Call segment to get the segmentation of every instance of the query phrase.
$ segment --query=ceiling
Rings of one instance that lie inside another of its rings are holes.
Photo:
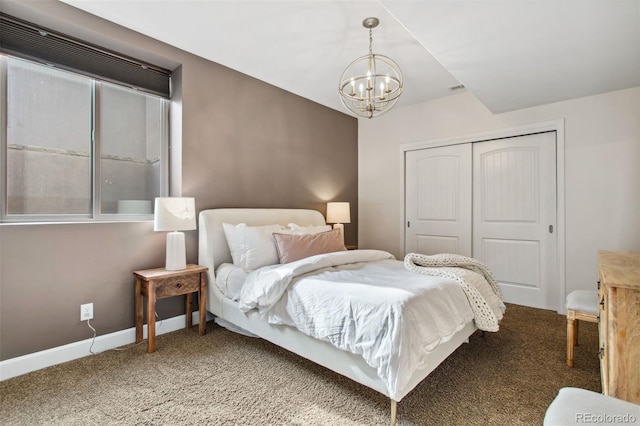
[[[337,87],[340,76],[349,63],[368,52],[368,31],[361,25],[364,18],[374,16],[380,18],[380,25],[373,30],[373,51],[390,57],[398,63],[404,75],[405,88],[396,108],[423,102],[460,92],[449,88],[462,84],[492,112],[498,113],[616,90],[640,86],[640,0],[418,0],[348,1],[322,0],[287,1],[175,0],[60,0],[66,3],[331,108],[347,113],[340,102]]]

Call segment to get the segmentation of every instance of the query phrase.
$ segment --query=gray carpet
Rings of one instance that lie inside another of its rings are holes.
[[[214,425],[386,425],[389,421],[389,400],[383,395],[264,341],[237,335],[209,322],[207,335],[198,337],[197,328],[169,333],[158,338],[156,354],[146,354],[146,344],[138,345],[124,351],[109,351],[0,382],[0,422],[4,425],[175,425],[207,424]],[[473,334],[470,343],[462,346],[398,404],[398,422],[402,425],[541,425],[546,408],[561,387],[571,386],[600,391],[596,324],[581,323],[580,333],[581,345],[577,347],[574,368],[565,366],[566,346],[566,318],[553,312],[509,305],[498,333]]]

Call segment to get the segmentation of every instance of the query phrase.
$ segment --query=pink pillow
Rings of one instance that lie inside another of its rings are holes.
[[[334,229],[329,231],[313,234],[296,235],[288,234],[273,233],[280,261],[280,263],[287,263],[315,255],[346,250],[341,233],[339,229]]]

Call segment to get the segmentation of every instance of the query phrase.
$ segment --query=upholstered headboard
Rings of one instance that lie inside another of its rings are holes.
[[[221,264],[227,262],[231,264],[232,260],[223,229],[222,223],[236,224],[243,223],[254,226],[261,225],[280,224],[285,226],[289,223],[296,223],[300,225],[325,225],[325,220],[322,214],[316,210],[296,209],[283,209],[227,208],[204,210],[199,214],[199,265],[209,267],[209,281],[214,280],[214,270]]]

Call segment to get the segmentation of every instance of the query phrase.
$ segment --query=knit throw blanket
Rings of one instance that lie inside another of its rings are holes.
[[[404,259],[404,265],[406,269],[419,274],[441,277],[450,279],[458,283],[462,288],[465,293],[472,309],[477,327],[481,330],[494,332],[499,330],[498,319],[493,311],[484,298],[476,288],[449,270],[440,268],[450,268],[455,267],[464,268],[482,274],[497,296],[501,297],[501,292],[493,275],[489,269],[481,262],[475,259],[455,254],[438,254],[429,256],[415,253],[408,253]]]

